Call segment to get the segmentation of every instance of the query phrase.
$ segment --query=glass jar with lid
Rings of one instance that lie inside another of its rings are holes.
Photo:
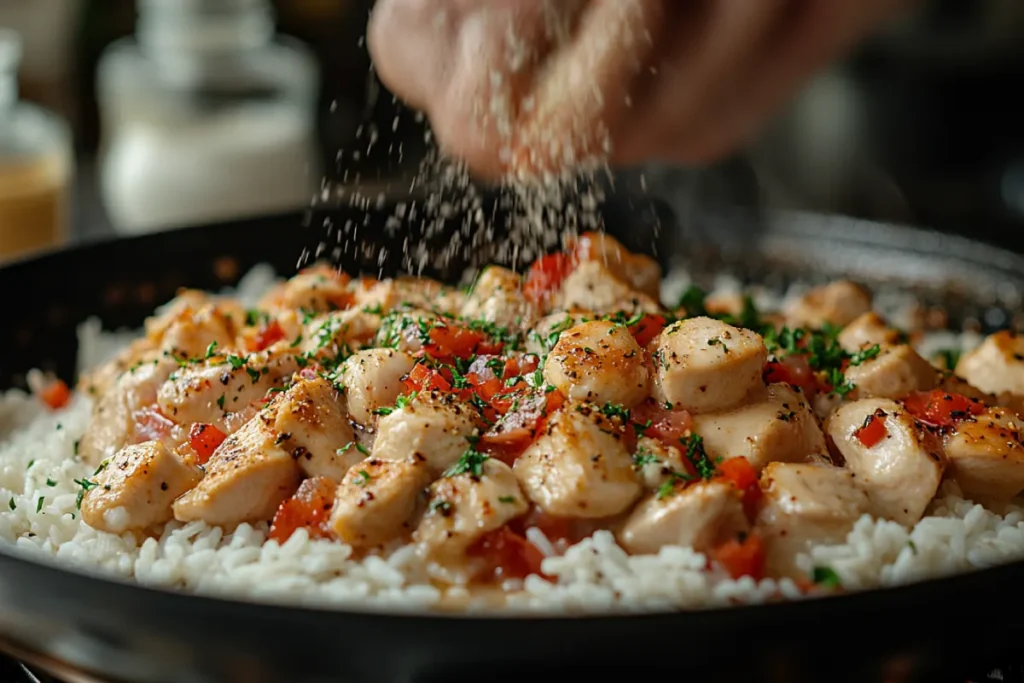
[[[22,48],[19,36],[12,30],[0,28],[0,261],[22,256],[37,250],[61,244],[66,239],[68,215],[67,208],[68,188],[73,166],[73,156],[70,132],[65,122],[51,112],[19,100],[17,71],[21,60]]]
[[[317,65],[311,52],[300,42],[276,35],[272,9],[268,0],[139,0],[135,35],[109,45],[98,65],[98,96],[101,113],[100,181],[102,198],[114,229],[125,234],[292,210],[308,205],[320,181],[316,139]]]

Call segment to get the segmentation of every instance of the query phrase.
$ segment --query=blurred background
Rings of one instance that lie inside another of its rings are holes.
[[[353,186],[373,186],[414,173],[425,149],[422,123],[374,82],[362,35],[373,0],[0,0],[0,67],[0,256],[57,241],[91,239],[298,209],[332,199]],[[914,223],[1024,247],[1024,104],[1014,91],[1024,83],[1024,3],[1019,0],[931,0],[911,17],[878,33],[849,59],[817,78],[756,145],[710,169],[653,169],[661,191],[692,207],[737,203],[843,213],[866,218]]]

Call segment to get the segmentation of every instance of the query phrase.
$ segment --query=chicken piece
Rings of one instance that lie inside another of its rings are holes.
[[[444,286],[439,282],[430,278],[400,277],[393,279],[378,281],[371,286],[356,292],[357,305],[363,309],[378,310],[383,314],[398,308],[416,308],[453,315],[462,309],[466,296],[458,289]]]
[[[623,512],[641,495],[642,486],[634,469],[631,454],[627,451],[619,422],[602,414],[599,409],[588,404],[570,403],[550,417],[546,430],[515,462],[514,471],[529,498],[548,514],[561,517],[588,518],[609,517]]]
[[[352,466],[338,488],[328,525],[340,540],[355,547],[370,547],[384,544],[412,530],[410,522],[416,513],[421,494],[430,482],[431,476],[425,462],[415,458],[400,460],[383,460],[371,457]]]
[[[877,344],[884,349],[899,344],[901,340],[901,335],[899,331],[888,326],[881,316],[873,311],[864,313],[845,326],[839,334],[837,340],[844,350],[852,354]]]
[[[555,300],[555,309],[570,311],[587,310],[600,314],[606,314],[622,311],[632,314],[639,311],[657,313],[661,311],[657,298],[633,289],[630,284],[621,280],[608,266],[598,261],[583,261],[565,279]]]
[[[122,374],[145,363],[152,363],[162,356],[150,339],[144,337],[135,340],[108,361],[97,367],[84,372],[80,375],[76,390],[80,393],[94,397],[101,396],[111,389]]]
[[[630,554],[656,554],[663,546],[672,545],[690,547],[702,553],[749,529],[744,511],[741,492],[731,483],[719,481],[701,481],[664,496],[653,494],[640,503],[630,515],[617,535],[621,546]]]
[[[842,543],[860,517],[871,510],[868,495],[857,484],[858,479],[852,472],[829,465],[816,463],[770,463],[761,475],[760,486],[763,492],[763,502],[755,522],[755,528],[765,541],[767,550],[766,571],[768,575],[796,578],[802,575],[795,565],[795,556],[808,550],[811,545]]]
[[[270,350],[246,356],[215,356],[200,364],[187,366],[175,370],[172,377],[159,388],[157,402],[163,414],[180,424],[204,423],[215,424],[220,428],[225,426],[228,413],[241,412],[261,403],[271,389],[282,386],[292,374],[300,368],[293,353]]]
[[[1006,392],[1024,396],[1024,338],[1016,333],[1004,330],[988,336],[979,346],[963,355],[957,364],[955,373],[985,393],[996,394]]]
[[[658,400],[695,413],[725,410],[740,404],[750,391],[760,383],[762,370],[768,354],[765,344],[759,335],[746,329],[740,329],[711,318],[699,317],[679,321],[662,331],[652,358],[656,371],[653,394]]]
[[[945,453],[952,476],[966,496],[983,503],[1007,503],[1024,490],[1024,447],[1021,442],[1021,421],[1017,415],[1005,409],[996,408],[959,423],[953,433],[946,439]]]
[[[276,413],[274,429],[278,435],[276,442],[297,461],[305,474],[310,477],[325,477],[339,482],[351,466],[363,457],[357,448],[344,448],[356,440],[343,406],[343,398],[329,381],[317,376],[310,379],[300,378],[284,393],[275,398],[273,408]]]
[[[172,300],[158,307],[153,316],[148,317],[144,323],[146,337],[158,343],[163,337],[166,330],[172,323],[183,315],[187,315],[191,311],[197,310],[212,301],[211,296],[201,290],[187,289],[180,289]]]
[[[418,394],[413,400],[378,420],[377,433],[372,452],[374,458],[385,460],[404,460],[411,457],[424,458],[432,475],[437,476],[455,464],[470,445],[468,439],[478,433],[477,412],[454,395],[435,391]]]
[[[867,492],[874,514],[910,527],[920,519],[939,487],[945,464],[937,448],[899,403],[885,399],[861,399],[840,406],[829,419],[826,427],[829,437],[845,461],[845,467],[855,474],[859,485]],[[886,434],[869,448],[857,434],[870,422],[877,419],[883,422]]]
[[[146,531],[173,519],[172,504],[177,497],[194,487],[201,479],[201,472],[185,463],[158,441],[149,441],[145,443],[123,447],[91,480],[95,483],[82,497],[81,512],[83,521],[93,529],[119,534],[129,530]]]
[[[480,274],[461,309],[461,316],[470,320],[483,320],[505,328],[518,328],[529,326],[537,311],[523,295],[520,276],[508,269],[491,265]]]
[[[510,467],[499,460],[487,459],[479,464],[479,476],[470,471],[437,480],[430,486],[428,510],[413,535],[420,553],[442,563],[461,560],[469,546],[489,532],[494,531],[527,512],[529,506]]]
[[[381,347],[388,347],[408,353],[415,353],[421,350],[425,344],[430,344],[429,331],[430,327],[439,319],[438,315],[423,309],[403,309],[390,313],[384,318],[376,335],[375,345]]]
[[[278,435],[272,427],[273,417],[262,411],[230,436],[214,452],[205,466],[206,474],[197,486],[176,500],[173,506],[175,520],[183,522],[201,520],[213,526],[231,527],[244,522],[252,523],[271,519],[281,503],[296,491],[302,478],[301,468],[294,458],[277,443]]]
[[[90,422],[79,444],[79,453],[86,462],[95,465],[112,456],[120,449],[134,440],[136,412],[156,403],[159,388],[178,366],[175,362],[160,355],[154,358],[139,362],[119,375],[108,390],[100,396],[94,405]]]
[[[312,319],[306,325],[298,349],[302,352],[319,361],[328,361],[332,363],[338,359],[346,357],[353,351],[370,344],[380,328],[382,318],[363,310],[354,308],[348,310],[332,313]]]
[[[850,281],[842,280],[814,288],[801,297],[789,303],[784,310],[788,324],[792,327],[804,327],[819,329],[828,324],[839,327],[844,327],[871,310],[872,302],[870,293],[860,286]]]
[[[589,311],[577,311],[573,313],[559,312],[553,313],[540,319],[527,334],[526,345],[526,351],[542,356],[548,354],[555,346],[564,332],[588,320],[592,320],[601,317]]]
[[[593,321],[578,325],[564,332],[546,360],[543,371],[545,380],[572,401],[587,401],[598,405],[615,404],[631,408],[646,399],[650,392],[650,381],[643,351],[625,326],[605,321]]]
[[[745,405],[722,412],[697,414],[693,416],[692,430],[702,437],[706,453],[713,459],[743,456],[759,471],[772,461],[792,462],[827,453],[824,436],[809,406],[802,395],[787,384],[777,383],[752,393]]]
[[[343,372],[348,407],[351,418],[363,426],[370,426],[374,419],[375,410],[393,405],[397,399],[406,390],[401,380],[412,370],[414,363],[413,357],[406,353],[392,349],[380,348],[360,351],[346,360]]]
[[[855,386],[855,397],[864,398],[900,398],[913,392],[929,390],[935,387],[939,380],[939,373],[931,364],[908,345],[903,344],[883,349],[877,356],[863,361],[858,365],[851,365],[845,373],[846,379]]]
[[[349,286],[351,278],[328,265],[318,264],[305,269],[287,281],[276,286],[260,301],[260,309],[275,311],[301,309],[318,313],[341,310],[351,307],[354,299]]]
[[[631,288],[657,300],[660,293],[661,269],[657,261],[643,254],[632,253],[616,240],[605,233],[588,232],[581,235],[574,246],[574,252],[581,261],[595,261],[603,264],[614,273],[619,280],[628,284]]]
[[[181,360],[202,358],[215,348],[227,348],[233,345],[238,328],[238,319],[242,314],[240,308],[221,303],[205,305],[198,309],[188,308],[169,323],[165,329],[159,343],[159,347],[165,354]]]
[[[633,457],[634,467],[646,488],[657,491],[667,482],[676,478],[675,475],[686,471],[683,459],[683,455],[679,448],[672,446],[667,446],[659,439],[643,436],[638,439]]]

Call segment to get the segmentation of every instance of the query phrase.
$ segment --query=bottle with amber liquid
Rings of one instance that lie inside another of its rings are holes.
[[[70,133],[65,123],[57,116],[40,108],[18,100],[17,73],[22,53],[21,41],[15,32],[0,28],[0,263],[64,243],[67,233],[67,203],[68,187],[73,165]]]

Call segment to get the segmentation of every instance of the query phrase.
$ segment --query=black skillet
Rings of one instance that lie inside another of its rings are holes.
[[[1024,631],[1024,563],[906,587],[781,605],[641,616],[514,619],[387,614],[268,606],[148,589],[25,560],[16,551],[0,550],[0,648],[58,670],[70,681],[72,672],[106,680],[158,682],[213,681],[275,682],[504,681],[658,677],[662,680],[725,681],[964,681],[963,672],[1017,653]],[[315,249],[326,221],[342,232],[359,223],[362,248],[337,254],[343,267],[377,273],[379,248],[390,242],[383,228],[392,208],[376,210],[339,209],[182,230],[55,253],[0,269],[4,306],[0,351],[0,387],[19,385],[27,369],[42,365],[71,380],[75,369],[75,326],[88,316],[99,316],[109,328],[135,326],[180,285],[216,289],[232,283],[252,265],[269,261],[283,274],[292,273],[304,249]],[[605,227],[636,250],[655,245],[663,263],[669,253],[685,258],[700,276],[722,269],[783,285],[790,279],[849,274],[873,284],[900,283],[914,288],[929,302],[948,305],[955,322],[977,319],[981,327],[1006,323],[1024,285],[1024,261],[1010,253],[964,240],[837,218],[779,215],[754,223],[744,214],[709,216],[680,226],[667,206],[618,198],[603,209]],[[383,262],[384,275],[402,266],[397,248]],[[434,272],[453,278],[461,263]]]

